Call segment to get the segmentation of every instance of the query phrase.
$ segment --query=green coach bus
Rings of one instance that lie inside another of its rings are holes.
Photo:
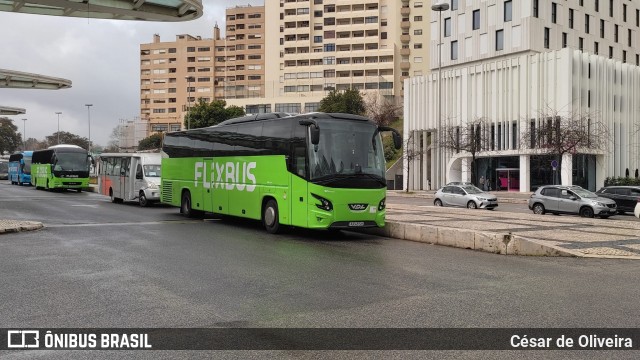
[[[90,166],[94,162],[92,157],[88,154],[87,150],[75,145],[62,144],[49,147],[48,149],[34,151],[32,156],[31,183],[38,189],[42,188],[47,189],[74,189],[79,192],[84,188],[89,187],[89,178]]]
[[[342,229],[384,226],[386,191],[384,152],[380,132],[392,131],[395,148],[401,147],[401,137],[395,129],[379,126],[365,117],[346,114],[313,113],[293,116],[282,113],[268,113],[232,119],[211,127],[168,133],[164,136],[161,187],[161,201],[180,208],[181,213],[190,217],[206,212],[261,220],[268,232],[277,233],[283,225],[314,229]]]

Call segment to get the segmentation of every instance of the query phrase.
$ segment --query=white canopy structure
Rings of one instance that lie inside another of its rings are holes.
[[[0,88],[13,88],[36,89],[46,89],[53,90],[70,88],[72,83],[71,80],[24,72],[2,69],[0,69]]]
[[[174,22],[192,20],[201,17],[203,13],[202,0],[0,0],[0,11],[45,15],[73,17],[122,20],[163,21]]]
[[[21,108],[9,107],[0,105],[0,115],[16,115],[25,114],[26,110]]]

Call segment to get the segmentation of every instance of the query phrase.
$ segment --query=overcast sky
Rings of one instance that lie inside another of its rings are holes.
[[[60,129],[85,137],[89,136],[88,112],[85,104],[91,103],[91,139],[94,144],[107,145],[112,131],[119,123],[119,119],[132,119],[140,113],[139,98],[140,81],[139,68],[139,46],[143,43],[151,43],[153,34],[159,33],[162,41],[175,41],[175,35],[186,33],[211,39],[215,22],[224,30],[225,9],[238,5],[263,5],[263,0],[204,0],[204,14],[200,19],[175,23],[84,19],[0,12],[0,68],[68,79],[72,81],[71,89],[55,90],[0,89],[0,105],[26,109],[26,114],[11,117],[22,134],[24,125],[21,119],[26,118],[26,136],[41,140],[57,131],[57,112],[62,112],[60,119]]]

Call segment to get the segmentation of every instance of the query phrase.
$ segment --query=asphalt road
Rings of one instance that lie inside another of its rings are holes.
[[[99,194],[67,192],[53,193],[10,185],[0,180],[0,218],[43,221],[45,228],[39,231],[0,235],[0,327],[351,327],[640,327],[638,312],[640,262],[608,259],[542,258],[504,256],[350,233],[335,238],[326,233],[293,230],[281,235],[270,235],[254,222],[224,219],[185,220],[175,208],[160,206],[141,208],[133,204],[114,204]],[[489,358],[517,358],[526,356],[511,352],[497,353],[485,352],[479,356]],[[562,353],[562,358],[602,357],[600,352]],[[298,353],[239,353],[243,355],[298,357]],[[451,352],[437,357],[478,357],[478,353]],[[38,356],[69,358],[69,352],[39,352]],[[28,358],[35,353],[16,352],[1,354],[14,358]],[[425,353],[391,353],[391,357],[421,356]],[[607,353],[607,358],[628,358],[630,353]],[[153,355],[180,358],[176,352]],[[353,351],[346,358],[369,355]],[[193,353],[188,356],[209,357],[207,353]],[[81,358],[81,352],[71,352],[73,357]],[[106,351],[95,356],[109,357]],[[547,356],[528,354],[526,358]]]

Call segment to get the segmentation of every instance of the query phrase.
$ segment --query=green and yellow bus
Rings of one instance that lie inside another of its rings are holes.
[[[34,151],[32,156],[31,177],[31,183],[38,189],[42,188],[47,189],[74,189],[79,192],[84,188],[89,187],[89,178],[90,166],[94,162],[92,157],[88,154],[87,150],[75,145],[70,145],[62,144],[53,146],[47,149]]]
[[[314,229],[345,229],[384,226],[386,190],[384,152],[380,132],[393,131],[394,147],[401,147],[400,133],[391,128],[378,126],[367,118],[356,115],[315,113],[292,116],[282,113],[268,113],[228,120],[216,126],[169,133],[164,136],[161,187],[161,202],[180,208],[181,213],[190,217],[206,212],[261,220],[268,232],[277,233],[283,225]]]

